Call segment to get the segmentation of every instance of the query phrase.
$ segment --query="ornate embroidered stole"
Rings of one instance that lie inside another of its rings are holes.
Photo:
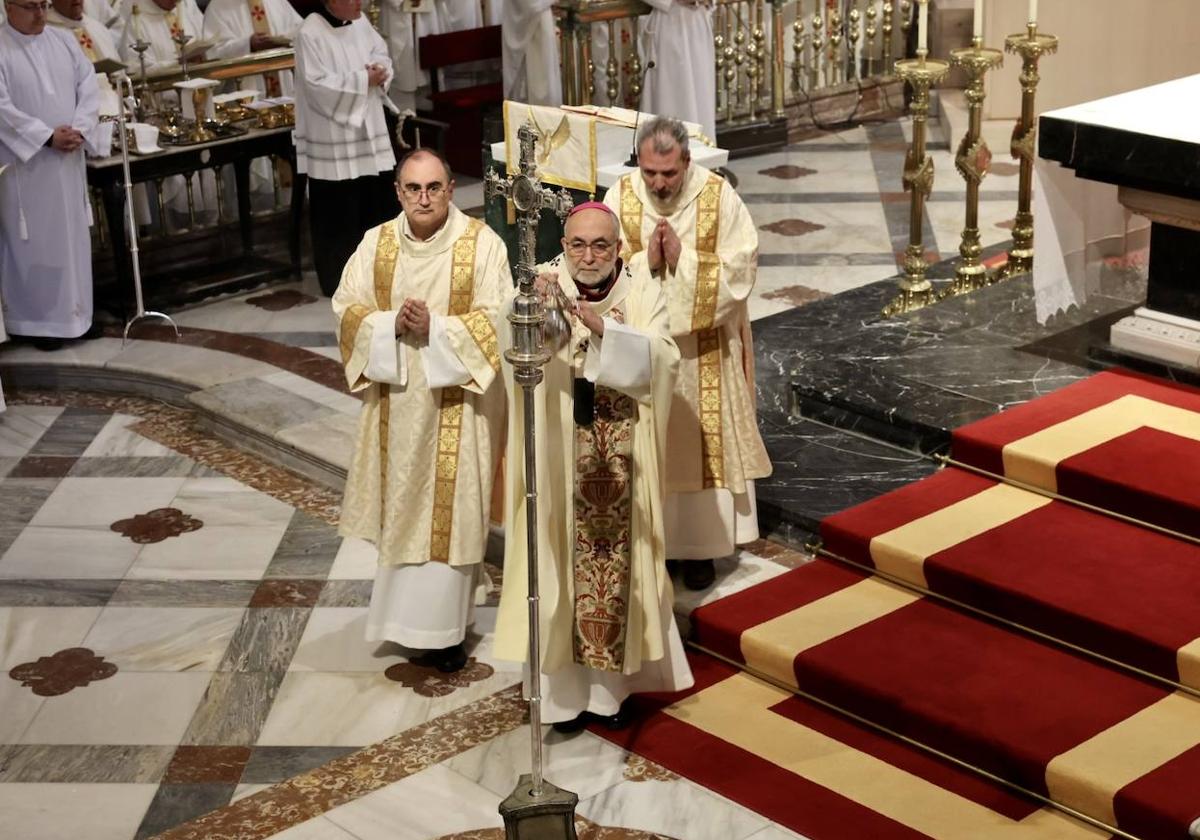
[[[95,50],[94,43],[84,27],[81,26],[77,27],[73,27],[72,30],[85,56],[89,62],[96,62],[99,57]]]
[[[173,39],[182,37],[185,32],[184,28],[180,22],[178,16],[178,7],[177,7],[166,13],[165,18],[168,25],[170,34]]]
[[[399,246],[393,223],[389,222],[381,227],[376,249],[373,274],[377,311],[388,311],[392,308],[391,293]],[[391,386],[379,382],[375,386],[379,391],[379,437],[381,474],[380,478],[381,526],[386,520],[388,494],[390,401]],[[360,324],[363,316],[357,316]],[[346,358],[346,348],[342,354]]]
[[[442,388],[437,441],[434,498],[432,515],[430,560],[447,563],[450,557],[455,491],[458,466],[465,393],[461,386]],[[470,312],[474,289],[475,265],[478,235],[483,223],[473,217],[464,232],[452,247],[451,283],[448,316],[465,316]],[[468,317],[464,322],[474,338],[477,330],[478,319]],[[496,355],[496,367],[500,361]]]
[[[698,355],[698,408],[700,428],[703,488],[725,487],[721,411],[720,329],[714,325],[719,288],[720,260],[716,252],[719,236],[720,198],[723,180],[714,173],[709,175],[697,198],[696,239],[695,247],[698,265],[694,291],[691,332],[696,335]],[[644,207],[634,191],[630,177],[621,180],[620,219],[626,242],[622,255],[626,259],[642,250],[641,235]]]
[[[272,35],[265,7],[264,0],[247,0],[248,9],[254,33],[260,35]],[[266,93],[269,98],[280,97],[282,93],[280,78],[277,72],[262,73],[266,86]]]
[[[592,425],[575,428],[575,482],[573,496],[575,542],[573,560],[574,598],[573,657],[577,663],[596,670],[621,672],[624,665],[630,601],[634,462],[633,447],[637,405],[634,399],[604,386],[595,387]]]

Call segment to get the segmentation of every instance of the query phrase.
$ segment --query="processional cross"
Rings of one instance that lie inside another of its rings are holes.
[[[539,592],[538,585],[538,536],[535,433],[535,388],[543,379],[543,367],[552,356],[546,345],[547,312],[535,287],[536,269],[536,236],[541,210],[551,209],[564,221],[574,202],[566,191],[544,188],[538,180],[535,160],[536,133],[527,122],[517,132],[520,149],[518,173],[504,179],[490,169],[485,178],[485,197],[502,196],[512,201],[517,213],[518,259],[516,267],[518,292],[508,317],[512,330],[512,348],[505,353],[505,360],[513,366],[514,380],[522,389],[524,424],[523,437],[526,498],[526,526],[528,571],[529,669],[529,699],[532,763],[531,774],[520,777],[515,790],[500,806],[508,840],[575,840],[574,811],[578,796],[543,780],[541,717]],[[550,327],[562,328],[552,320],[563,313],[551,313]]]

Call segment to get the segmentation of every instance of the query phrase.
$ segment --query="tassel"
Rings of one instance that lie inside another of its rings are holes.
[[[28,241],[29,237],[28,228],[24,211],[23,206],[19,207],[19,236],[22,241]]]

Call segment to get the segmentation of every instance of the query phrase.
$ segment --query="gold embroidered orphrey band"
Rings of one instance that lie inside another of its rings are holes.
[[[442,388],[438,427],[434,495],[431,526],[430,560],[447,563],[450,558],[455,492],[458,467],[465,393],[461,386]],[[463,317],[470,311],[474,288],[477,241],[482,222],[472,217],[466,230],[453,245],[448,316]]]
[[[716,253],[719,233],[720,198],[723,181],[718,175],[711,174],[698,196],[696,229],[697,274],[693,304],[692,331],[697,335],[698,369],[698,406],[701,434],[703,485],[704,489],[725,487],[724,472],[723,431],[721,412],[721,365],[720,328],[714,326],[719,287],[720,261]]]
[[[253,32],[259,35],[272,35],[270,25],[265,8],[264,0],[247,0],[248,12],[250,16]],[[268,72],[262,74],[265,82],[267,96],[271,98],[282,96],[282,90],[279,72]]]
[[[599,671],[621,672],[624,666],[630,602],[634,464],[633,448],[637,401],[613,389],[599,386],[595,387],[593,425],[575,427],[574,536],[573,578],[574,584],[573,660],[577,663]]]
[[[399,246],[393,223],[389,222],[381,227],[376,250],[373,275],[377,311],[388,311],[392,309],[391,292]],[[381,532],[386,520],[387,494],[389,465],[390,397],[391,385],[380,383],[375,386],[378,390],[379,414],[379,439],[381,471],[380,480],[380,524]]]
[[[721,418],[721,374],[720,327],[713,327],[719,291],[720,260],[716,253],[719,234],[720,200],[723,179],[714,173],[709,175],[697,198],[696,247],[698,268],[694,291],[691,331],[696,335],[698,356],[698,408],[701,437],[702,476],[704,489],[726,487],[724,472],[723,430]],[[644,207],[633,188],[630,175],[621,180],[620,219],[626,242],[625,259],[642,251],[641,235]]]

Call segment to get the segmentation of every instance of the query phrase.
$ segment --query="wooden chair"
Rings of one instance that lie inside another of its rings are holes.
[[[419,66],[430,73],[431,85],[430,101],[433,107],[428,116],[448,124],[444,151],[454,171],[478,177],[482,175],[483,116],[488,109],[500,106],[503,101],[503,88],[500,82],[486,83],[442,90],[439,71],[449,67],[475,62],[490,62],[499,72],[502,46],[500,25],[479,28],[423,37],[418,42]]]

